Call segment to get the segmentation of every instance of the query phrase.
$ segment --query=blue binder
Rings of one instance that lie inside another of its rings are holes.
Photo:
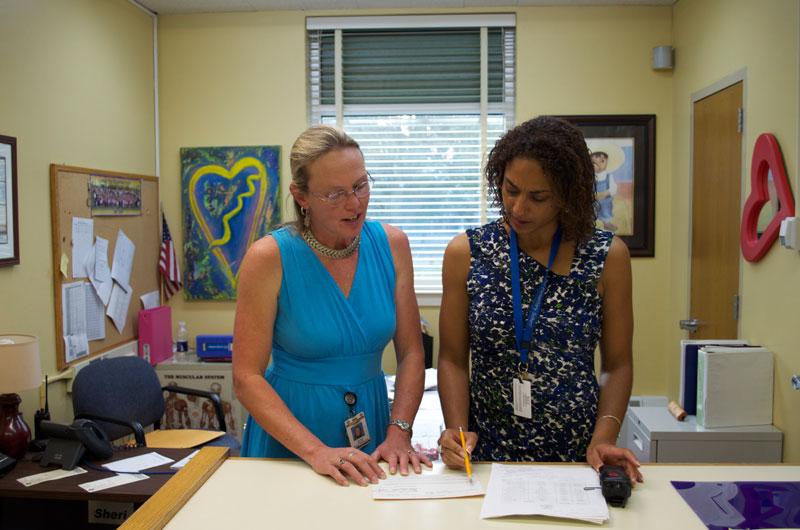
[[[697,360],[698,356],[697,353],[699,349],[704,344],[687,344],[684,350],[684,362],[683,367],[684,371],[682,375],[684,380],[682,402],[682,406],[688,415],[696,415],[697,391],[697,368],[698,364]]]

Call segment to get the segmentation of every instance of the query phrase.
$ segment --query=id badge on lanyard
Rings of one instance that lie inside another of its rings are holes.
[[[513,353],[519,356],[519,375],[512,380],[513,404],[514,414],[528,419],[532,418],[532,406],[531,377],[528,371],[528,352],[533,342],[533,332],[540,313],[552,266],[559,249],[561,241],[561,228],[559,225],[553,237],[547,266],[543,280],[535,292],[524,327],[523,322],[521,302],[521,281],[519,269],[519,252],[517,236],[516,232],[510,227],[510,260],[516,348]]]
[[[350,410],[350,415],[344,423],[344,427],[351,447],[359,449],[367,445],[371,439],[368,429],[366,418],[364,412],[355,413],[355,405],[357,401],[356,393],[351,392],[344,393],[344,400]]]

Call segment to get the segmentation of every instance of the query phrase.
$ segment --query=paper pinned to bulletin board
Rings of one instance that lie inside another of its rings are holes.
[[[76,362],[84,360],[136,339],[138,335],[137,320],[141,296],[159,289],[158,259],[160,247],[158,181],[156,177],[52,164],[51,169],[51,209],[57,365],[60,371]]]

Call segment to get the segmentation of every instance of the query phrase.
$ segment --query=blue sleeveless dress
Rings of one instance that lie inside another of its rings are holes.
[[[390,417],[386,385],[381,366],[383,350],[395,333],[395,271],[388,239],[380,223],[367,220],[362,230],[357,267],[349,297],[345,297],[333,278],[311,249],[293,227],[283,227],[271,233],[279,247],[283,272],[273,333],[272,361],[265,374],[266,379],[299,421],[329,447],[349,446],[344,424],[351,411],[344,401],[345,392],[354,392],[357,397],[355,412],[365,412],[371,442],[361,449],[369,454],[383,442]],[[243,437],[241,456],[260,457],[297,457],[261,428],[252,417],[248,417]]]
[[[594,368],[594,353],[600,338],[602,323],[602,301],[597,286],[613,236],[611,232],[596,230],[587,242],[577,245],[568,276],[551,274],[540,315],[534,331],[534,343],[529,354],[529,372],[532,377],[532,419],[514,415],[512,379],[518,375],[519,355],[512,352],[515,348],[514,321],[509,257],[510,239],[499,219],[480,228],[467,230],[471,256],[467,282],[469,331],[471,358],[469,429],[478,433],[480,439],[472,456],[482,461],[585,461],[585,454],[593,432],[597,412],[598,388]],[[546,267],[521,251],[519,255],[523,315],[527,315],[535,290],[544,278]]]

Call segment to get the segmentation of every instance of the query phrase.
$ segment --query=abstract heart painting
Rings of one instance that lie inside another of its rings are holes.
[[[280,146],[235,146],[227,147],[181,148],[183,233],[184,237],[184,292],[187,300],[235,300],[239,268],[246,252],[252,242],[268,233],[279,221],[279,172]]]

